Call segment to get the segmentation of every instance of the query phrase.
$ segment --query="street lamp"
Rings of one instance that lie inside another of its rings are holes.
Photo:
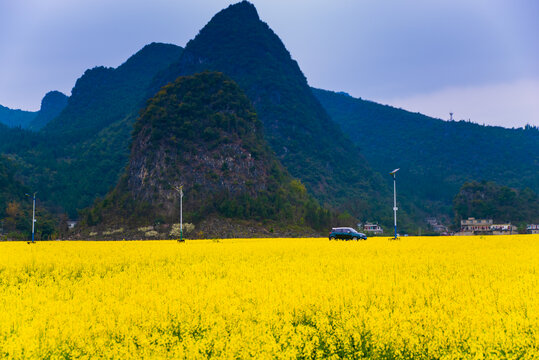
[[[37,192],[34,192],[33,194],[33,208],[32,225],[32,243],[34,243],[34,239],[35,223],[36,221],[35,216],[35,212],[36,196]],[[32,197],[30,194],[26,193],[25,195],[31,197]]]
[[[394,238],[397,239],[397,211],[398,209],[396,203],[396,172],[400,170],[400,168],[398,168],[389,173],[392,175],[394,182],[394,205],[393,209],[394,213]]]
[[[182,209],[183,195],[183,185],[179,185],[181,186],[175,186],[174,189],[179,192],[180,196],[180,240],[178,241],[182,242],[184,241],[183,238],[183,213]]]

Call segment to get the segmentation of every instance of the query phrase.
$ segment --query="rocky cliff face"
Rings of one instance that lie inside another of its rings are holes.
[[[161,79],[162,84],[181,75],[187,75],[206,70],[222,72],[239,84],[253,104],[264,126],[266,140],[281,162],[294,177],[302,180],[313,195],[320,201],[340,209],[346,209],[358,217],[373,217],[384,208],[378,202],[380,195],[387,193],[379,176],[373,172],[355,146],[331,119],[313,95],[301,70],[277,35],[259,17],[254,5],[245,1],[230,6],[215,15],[193,40],[188,43],[178,61],[170,66],[167,77]]]
[[[144,151],[145,146],[139,143],[135,149],[137,155],[133,156],[129,170],[129,188],[137,199],[150,202],[162,198],[164,194],[172,192],[172,184],[186,184],[186,191],[194,187],[201,188],[210,193],[225,191],[233,195],[247,193],[254,196],[257,192],[266,188],[265,183],[268,173],[265,164],[253,158],[251,153],[243,147],[241,143],[225,144],[219,144],[213,149],[209,151],[200,147],[195,147],[192,152],[184,154],[173,154],[170,147],[163,146],[158,149],[150,162]],[[163,177],[173,181],[169,183],[163,183]],[[160,195],[156,196],[157,191]]]
[[[206,72],[192,76],[184,77],[165,87],[151,100],[136,124],[128,175],[128,187],[135,199],[159,206],[168,215],[178,203],[173,200],[177,195],[173,187],[182,184],[186,193],[197,194],[196,198],[190,195],[187,205],[194,205],[209,197],[224,193],[231,196],[246,194],[253,196],[267,188],[267,183],[272,163],[262,135],[261,126],[249,101],[236,84],[221,74]]]
[[[221,73],[205,72],[190,76],[179,77],[176,81],[164,87],[152,98],[135,123],[129,165],[118,185],[103,201],[88,212],[86,219],[87,225],[112,224],[130,227],[156,223],[175,223],[178,218],[179,193],[174,188],[183,184],[184,198],[184,220],[198,223],[215,224],[208,219],[225,218],[235,221],[247,221],[233,228],[252,228],[254,221],[264,222],[271,221],[279,225],[294,225],[296,233],[303,227],[311,235],[314,226],[326,226],[330,216],[329,212],[319,207],[306,192],[305,187],[286,172],[270,149],[263,135],[262,126],[249,100],[235,82]],[[222,229],[212,229],[209,233],[223,235]],[[231,233],[225,232],[227,236],[238,236]],[[258,224],[255,231],[260,235]]]

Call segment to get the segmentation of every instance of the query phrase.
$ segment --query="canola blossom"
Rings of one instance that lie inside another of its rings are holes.
[[[275,359],[362,359],[539,359],[539,235],[518,235],[513,236],[456,237],[407,237],[395,242],[379,237],[357,242],[331,241],[324,239],[250,239],[187,241],[78,242],[0,243],[0,358],[18,359],[33,358],[62,359],[74,358]]]

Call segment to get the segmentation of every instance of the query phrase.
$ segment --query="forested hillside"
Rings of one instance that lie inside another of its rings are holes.
[[[231,6],[215,15],[193,40],[189,41],[181,57],[160,80],[161,85],[173,80],[178,76],[208,70],[223,72],[237,82],[251,100],[264,127],[265,138],[282,163],[294,177],[301,179],[312,194],[322,202],[341,210],[348,210],[355,216],[390,222],[389,200],[390,196],[389,189],[382,186],[380,178],[371,168],[360,153],[331,119],[312,93],[302,72],[277,35],[260,19],[254,6],[245,1]]]
[[[532,190],[528,188],[521,190],[517,190],[506,186],[502,186],[493,182],[479,182],[473,181],[464,184],[453,201],[454,202],[455,220],[456,225],[460,224],[460,220],[472,217],[486,219],[492,219],[498,223],[510,222],[514,224],[521,225],[521,228],[527,224],[535,223],[539,223],[539,196]]]
[[[101,202],[88,212],[84,224],[102,229],[106,226],[114,228],[133,229],[165,223],[171,224],[179,220],[179,193],[173,188],[183,184],[185,213],[183,218],[203,231],[197,236],[238,236],[257,222],[268,228],[274,228],[281,231],[288,226],[305,231],[324,230],[332,224],[330,212],[319,207],[300,182],[292,178],[275,157],[263,137],[262,126],[249,100],[235,82],[220,73],[205,72],[192,76],[180,77],[173,83],[166,86],[150,101],[135,124],[129,166],[116,188]],[[223,234],[221,228],[212,228],[201,224],[214,217],[248,221],[235,233]]]
[[[97,197],[105,195],[110,188],[114,186],[120,174],[127,163],[129,152],[128,146],[133,123],[147,99],[149,85],[154,77],[180,56],[182,48],[172,45],[154,43],[146,46],[116,69],[99,67],[87,71],[77,82],[67,103],[60,115],[51,121],[38,133],[16,129],[0,132],[0,152],[11,155],[18,164],[24,183],[40,192],[43,200],[50,206],[60,211],[66,210],[71,217],[77,217],[77,210],[89,206]]]
[[[277,35],[262,21],[252,3],[244,1],[218,12],[184,49],[174,45],[153,43],[146,46],[117,68],[96,67],[87,71],[77,81],[69,98],[58,92],[50,92],[44,98],[39,113],[27,113],[0,107],[0,153],[9,158],[19,183],[40,194],[40,201],[56,214],[67,212],[70,218],[77,218],[80,211],[97,201],[103,211],[108,203],[98,200],[109,193],[109,197],[128,193],[128,177],[117,183],[129,160],[133,126],[141,110],[145,111],[137,126],[137,135],[141,134],[140,124],[151,128],[152,135],[174,142],[174,146],[152,141],[156,148],[146,148],[150,157],[154,149],[169,160],[169,152],[190,151],[190,132],[204,140],[204,144],[195,144],[193,148],[208,147],[214,137],[219,140],[214,149],[219,149],[234,136],[205,121],[225,111],[204,108],[195,94],[183,95],[193,112],[176,113],[167,105],[176,95],[167,93],[177,78],[207,71],[221,72],[240,87],[242,96],[223,96],[219,102],[229,101],[232,109],[245,94],[263,128],[253,130],[261,148],[252,148],[252,139],[240,136],[252,157],[261,151],[271,164],[281,164],[269,171],[276,179],[295,178],[301,181],[279,193],[286,196],[278,200],[266,195],[236,198],[230,206],[212,198],[205,204],[191,204],[202,210],[188,214],[198,221],[206,214],[234,217],[284,219],[276,208],[288,195],[292,200],[299,189],[308,189],[297,206],[302,209],[306,200],[310,210],[293,219],[316,228],[313,218],[326,225],[327,215],[307,194],[313,195],[322,206],[341,212],[348,212],[360,221],[375,221],[387,227],[392,224],[392,183],[388,172],[398,167],[397,184],[400,227],[412,232],[423,225],[426,216],[436,216],[446,224],[454,219],[453,199],[465,182],[486,180],[524,192],[526,187],[539,193],[539,129],[529,126],[524,129],[508,129],[455,121],[449,122],[333,92],[309,88],[305,77]],[[225,168],[211,170],[209,177],[238,179],[233,171]],[[107,219],[95,212],[86,212],[87,220],[94,225]],[[160,115],[171,119],[178,116],[186,122],[181,125],[168,121],[156,127]],[[181,178],[187,186],[201,179]],[[155,172],[156,177],[170,178],[169,173]],[[221,153],[209,151],[207,162]],[[204,195],[202,190],[190,189],[192,194]],[[269,209],[267,213],[260,212],[262,202]],[[158,215],[170,220],[173,212]],[[151,97],[153,108],[144,108]],[[119,219],[117,206],[112,220]]]
[[[15,170],[12,163],[4,157],[0,155],[0,219],[6,217],[6,211],[9,203],[15,201],[21,202],[28,191],[29,190],[14,178],[14,174]]]
[[[539,192],[539,132],[538,128],[512,129],[482,125],[461,121],[444,121],[369,101],[354,98],[347,95],[323,90],[313,89],[314,93],[331,116],[348,136],[358,145],[370,164],[383,175],[400,166],[398,177],[399,196],[410,206],[417,206],[418,214],[433,215],[444,214],[450,217],[452,201],[464,182],[475,180],[489,180],[518,189],[527,187]]]
[[[74,143],[84,140],[142,107],[147,99],[148,86],[157,73],[178,57],[183,49],[174,45],[153,43],[146,46],[117,68],[97,67],[86,71],[82,77],[78,79],[73,90],[67,106],[61,114],[43,129],[46,134],[70,143]]]
[[[17,109],[11,109],[7,107],[0,105],[0,123],[9,127],[14,127],[27,128],[37,115],[37,112],[25,111]]]
[[[38,131],[54,118],[59,115],[66,105],[68,97],[63,93],[56,91],[51,91],[46,94],[42,100],[40,110],[36,112],[10,109],[0,105],[0,123],[12,128],[20,128]]]
[[[41,129],[60,114],[64,109],[67,106],[68,98],[66,95],[58,91],[51,91],[46,94],[42,100],[40,109],[35,118],[29,124],[28,128],[35,131],[39,131]]]
[[[32,198],[25,194],[32,194],[30,190],[15,178],[15,166],[12,161],[0,155],[0,211],[1,231],[0,236],[3,238],[25,240],[31,239],[32,210]],[[50,239],[57,235],[62,229],[59,223],[59,219],[48,212],[38,203],[36,210],[36,217],[38,226],[35,230],[35,235],[36,239]]]

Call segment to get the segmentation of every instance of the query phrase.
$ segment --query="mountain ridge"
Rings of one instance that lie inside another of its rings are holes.
[[[18,162],[21,177],[27,185],[38,190],[47,204],[59,211],[67,211],[70,217],[77,218],[77,211],[92,204],[97,197],[104,196],[115,183],[127,162],[129,154],[129,141],[133,122],[146,100],[147,89],[155,75],[166,67],[179,56],[183,48],[168,44],[151,43],[142,48],[116,69],[100,67],[87,70],[77,81],[66,106],[59,115],[38,132],[25,131],[21,129],[11,129],[4,133],[0,133],[0,151],[10,155]]]
[[[0,123],[9,127],[16,127],[27,128],[29,125],[37,115],[37,110],[36,112],[17,109],[13,109],[0,105]]]
[[[196,37],[188,42],[179,60],[168,69],[168,74],[160,79],[161,85],[181,75],[187,75],[207,70],[223,72],[239,84],[253,104],[264,126],[265,136],[276,155],[293,176],[302,180],[312,194],[321,202],[348,211],[360,217],[380,216],[380,209],[386,205],[377,201],[378,193],[390,194],[387,190],[378,186],[379,178],[371,169],[357,149],[342,133],[313,95],[301,70],[277,35],[259,17],[255,7],[246,1],[231,5],[218,13],[200,30]]]
[[[152,43],[145,46],[116,68],[109,68],[100,66],[89,69],[77,80],[66,107],[58,117],[46,125],[43,130],[47,135],[71,141],[92,135],[109,125],[133,112],[134,109],[141,108],[146,100],[146,92],[151,81],[164,64],[178,57],[182,51],[182,47],[170,44]],[[137,76],[133,77],[134,72]]]
[[[500,127],[486,126],[463,121],[446,121],[411,112],[405,110],[320,89],[312,89],[314,93],[334,119],[356,144],[360,144],[363,153],[378,172],[390,171],[395,167],[401,167],[397,181],[401,197],[411,206],[421,205],[424,209],[416,209],[420,217],[437,215],[444,216],[448,222],[452,217],[452,202],[462,185],[469,181],[489,180],[498,182],[503,185],[521,189],[528,187],[539,192],[539,131],[532,127],[521,129],[508,129]]]
[[[71,217],[77,217],[77,211],[91,204],[114,187],[128,162],[132,127],[144,106],[161,88],[179,77],[210,70],[222,72],[236,82],[247,96],[263,125],[263,136],[278,160],[293,177],[299,179],[321,204],[350,213],[361,221],[374,221],[386,226],[392,223],[391,179],[386,173],[398,166],[397,186],[399,206],[399,223],[412,231],[423,223],[426,216],[439,216],[448,221],[453,217],[452,199],[466,181],[492,180],[504,185],[520,189],[528,186],[538,193],[539,183],[539,131],[531,127],[515,130],[489,127],[463,122],[446,123],[423,115],[323,90],[310,88],[298,64],[272,29],[261,20],[253,4],[245,1],[230,6],[216,14],[183,49],[171,44],[148,44],[116,68],[94,67],[79,78],[65,108],[38,132],[0,125],[0,150],[17,165],[17,178],[30,188],[38,190],[47,204],[58,212],[67,210]]]
[[[287,224],[296,228],[301,224],[306,232],[314,232],[310,227],[329,226],[330,213],[321,209],[307,193],[302,185],[291,177],[281,165],[263,138],[262,127],[250,102],[236,83],[220,73],[204,72],[188,76],[180,77],[164,87],[152,98],[135,123],[129,164],[115,189],[85,215],[85,224],[99,228],[105,225],[133,229],[138,227],[147,228],[148,224],[173,223],[179,218],[178,208],[179,196],[174,187],[182,184],[186,195],[184,199],[184,219],[202,230],[204,236],[224,236],[220,229],[205,227],[201,223],[217,216],[236,221],[246,221],[243,227],[257,227],[256,222],[279,228]]]
[[[62,112],[67,105],[69,97],[66,95],[58,91],[50,91],[44,96],[42,100],[40,109],[36,115],[36,116],[30,123],[28,127],[30,130],[37,131],[41,130],[45,126]]]

